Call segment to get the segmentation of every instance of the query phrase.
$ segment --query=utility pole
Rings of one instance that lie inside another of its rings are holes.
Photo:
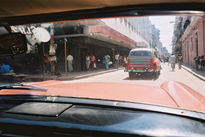
[[[114,60],[115,52],[115,48],[112,48],[113,54],[113,58]]]
[[[64,38],[64,42],[65,56],[65,72],[67,75],[68,70],[67,72],[67,40],[68,39]]]

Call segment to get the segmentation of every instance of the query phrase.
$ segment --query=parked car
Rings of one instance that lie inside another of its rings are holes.
[[[150,73],[150,75],[154,76],[155,80],[156,79],[159,77],[161,68],[161,64],[160,60],[156,57],[155,51],[153,49],[145,48],[135,48],[137,49],[132,49],[129,54],[125,69],[126,70],[124,71],[129,73],[129,78],[133,78],[135,75],[136,74]]]

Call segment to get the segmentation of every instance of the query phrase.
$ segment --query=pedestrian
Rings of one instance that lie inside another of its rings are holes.
[[[179,69],[181,69],[182,61],[182,56],[180,54],[178,57],[178,65]]]
[[[124,59],[123,56],[120,56],[120,66],[123,66]]]
[[[67,57],[68,65],[68,71],[71,72],[73,71],[73,65],[72,67],[73,62],[73,58],[74,59],[72,55],[69,54]]]
[[[169,65],[170,61],[169,63],[169,57],[167,57],[168,67]]]
[[[0,74],[3,73],[4,73],[3,63],[0,63]]]
[[[166,57],[162,56],[162,61],[164,65],[165,62],[165,58]]]
[[[121,66],[124,66],[124,56],[121,56]]]
[[[169,59],[169,61],[171,64],[172,71],[174,71],[175,67],[175,59],[176,61],[175,55],[172,55]]]
[[[105,68],[108,69],[109,69],[109,55],[105,55],[104,58]]]
[[[11,65],[7,65],[2,63],[0,66],[0,73],[11,73],[9,72],[13,73],[13,71],[10,66]]]
[[[86,69],[89,70],[90,68],[90,56],[88,54],[86,57]]]
[[[124,57],[124,68],[126,65],[127,61],[127,57]]]
[[[119,53],[115,55],[115,65],[118,70],[119,64]]]
[[[109,60],[109,62],[111,58],[109,54],[107,55]]]
[[[96,68],[95,61],[95,56],[93,54],[90,56],[91,64],[91,69],[93,72],[94,68]]]
[[[49,56],[47,52],[44,56],[44,72],[48,72],[49,68],[50,68],[49,65]]]

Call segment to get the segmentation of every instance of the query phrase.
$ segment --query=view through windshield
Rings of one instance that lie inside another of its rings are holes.
[[[205,84],[205,38],[205,18],[198,16],[156,16],[152,17],[129,17],[89,20],[73,21],[54,23],[33,24],[29,25],[11,26],[12,32],[20,32],[26,35],[27,39],[27,50],[24,54],[13,56],[8,56],[4,55],[0,56],[0,84],[17,83],[21,82],[26,83],[33,83],[41,81],[54,80],[61,81],[64,83],[101,82],[124,83],[159,86],[166,81],[174,80],[186,84],[201,94],[205,96],[204,86]],[[132,57],[128,56],[130,52]]]

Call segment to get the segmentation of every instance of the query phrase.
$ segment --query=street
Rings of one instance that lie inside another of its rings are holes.
[[[201,94],[205,96],[205,88],[204,90],[205,81],[203,81],[199,79],[190,73],[183,69],[179,70],[177,64],[174,71],[171,70],[171,66],[167,64],[163,64],[162,62],[162,68],[161,73],[158,79],[156,80],[155,80],[148,76],[144,76],[130,80],[128,76],[128,73],[123,71],[122,69],[117,71],[104,74],[90,77],[82,79],[75,80],[69,81],[63,81],[66,83],[86,82],[106,82],[125,83],[136,84],[147,85],[160,86],[163,82],[171,80],[173,80],[181,82],[187,85]]]

